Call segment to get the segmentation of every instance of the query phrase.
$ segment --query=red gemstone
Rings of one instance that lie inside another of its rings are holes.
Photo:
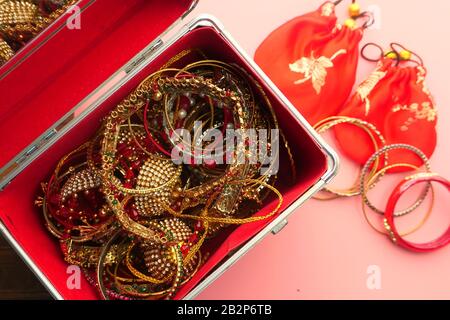
[[[183,109],[187,110],[188,109],[190,105],[190,101],[188,97],[184,96],[181,96],[180,99],[180,108]]]
[[[68,208],[74,209],[78,207],[79,205],[79,204],[78,200],[74,197],[73,196],[68,200],[67,205],[70,207]]]
[[[175,128],[178,129],[182,128],[183,124],[183,121],[181,120],[177,120],[175,124]],[[173,133],[171,131],[171,137],[173,137]]]
[[[101,155],[99,154],[95,154],[93,157],[94,162],[100,162],[102,159]]]
[[[67,246],[65,242],[61,242],[60,245],[60,247],[64,254],[66,255],[68,251]],[[68,235],[64,235],[63,237],[68,237]]]
[[[50,203],[55,204],[59,204],[61,201],[61,195],[59,194],[53,194],[49,196]]]
[[[132,154],[132,149],[128,147],[129,148],[127,148],[120,152],[121,155],[126,158],[130,157]]]
[[[127,144],[125,143],[119,143],[117,147],[117,149],[119,152],[123,151],[127,148]]]
[[[123,186],[128,189],[131,189],[133,187],[131,182],[125,182]]]
[[[131,179],[135,177],[134,173],[133,171],[129,169],[130,170],[127,170],[125,177],[125,179]]]
[[[139,160],[137,160],[132,163],[132,168],[135,169],[139,169],[140,165],[141,165],[141,161]]]
[[[67,219],[71,214],[70,215],[70,210],[68,209],[69,208],[64,207],[60,208],[59,212],[59,216],[62,216],[60,217]]]
[[[131,219],[136,220],[138,219],[140,215],[139,213],[135,208],[131,208],[129,211],[129,215]]]
[[[187,254],[189,251],[189,246],[187,244],[183,244],[180,249],[182,251],[183,255]]]
[[[213,159],[205,159],[204,162],[206,168],[212,169],[216,168],[217,164],[215,160]]]
[[[189,239],[190,244],[191,243],[195,243],[198,239],[198,235],[196,234],[192,234]]]

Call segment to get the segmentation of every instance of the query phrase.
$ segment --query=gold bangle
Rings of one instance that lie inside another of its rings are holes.
[[[320,134],[328,130],[337,125],[344,124],[350,124],[358,127],[366,132],[370,138],[376,151],[380,149],[378,142],[375,138],[375,134],[377,136],[382,147],[386,142],[383,136],[374,125],[362,120],[355,118],[337,116],[325,119],[319,122],[314,128]],[[341,197],[351,197],[360,195],[359,185],[360,177],[359,177],[352,188],[345,190],[334,190],[329,187],[326,187],[322,190],[329,193],[333,196],[324,198],[317,196],[313,197],[318,200],[329,200]],[[376,172],[379,165],[379,160],[378,157],[369,175],[369,180]],[[371,189],[376,184],[377,180],[375,180],[370,186]],[[385,166],[388,162],[386,155],[384,158]],[[361,170],[359,175],[361,177]]]

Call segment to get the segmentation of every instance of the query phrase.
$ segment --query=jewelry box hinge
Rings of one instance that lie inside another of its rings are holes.
[[[125,67],[125,72],[128,74],[132,72],[134,70],[150,57],[150,55],[163,45],[163,41],[159,38],[151,47],[147,49],[143,52]]]
[[[285,219],[283,220],[277,225],[273,228],[271,232],[275,235],[282,231],[287,225],[288,224],[288,220]]]
[[[38,150],[40,150],[43,145],[47,143],[50,139],[54,137],[58,131],[55,129],[53,129],[43,135],[41,139],[40,139],[34,144],[29,147],[24,151],[11,163],[5,167],[5,169],[0,172],[0,191],[2,191],[12,182],[16,175],[15,173],[20,169],[22,165],[28,162],[27,160],[35,156]]]

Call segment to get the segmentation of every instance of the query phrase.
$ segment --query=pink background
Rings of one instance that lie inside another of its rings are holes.
[[[290,218],[289,224],[279,235],[267,237],[199,296],[203,299],[450,299],[450,246],[430,254],[413,254],[394,246],[387,238],[371,229],[363,218],[359,199],[345,199],[329,202],[309,201]],[[433,170],[450,178],[449,150],[444,141],[449,138],[450,118],[450,96],[449,92],[450,48],[449,36],[450,4],[449,0],[435,0],[428,2],[417,0],[359,0],[363,8],[374,4],[379,7],[378,28],[367,31],[362,43],[373,41],[385,46],[392,41],[400,42],[422,55],[429,71],[428,84],[437,102],[439,117],[438,131],[439,137],[438,147],[432,159]],[[219,18],[228,30],[252,56],[259,44],[274,28],[294,17],[315,9],[321,4],[322,0],[226,0],[201,0],[196,13],[210,13]],[[436,188],[436,206],[429,222],[418,234],[409,239],[418,240],[431,239],[447,228],[450,221],[448,214],[449,198],[442,188]],[[376,204],[383,206],[385,198],[399,180],[399,176],[387,178],[370,194]],[[355,168],[343,158],[342,169],[334,185],[345,186],[356,177]],[[379,270],[381,288],[371,290],[367,284],[371,265]],[[360,63],[358,82],[366,77],[375,66],[370,63]],[[400,222],[403,227],[418,221],[425,207]],[[342,22],[346,17],[347,0],[338,7]],[[375,219],[381,220],[379,216],[370,215]]]

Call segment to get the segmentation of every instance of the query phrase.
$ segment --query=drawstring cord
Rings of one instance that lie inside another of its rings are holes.
[[[402,62],[409,62],[414,63],[420,66],[424,65],[423,59],[416,53],[408,49],[404,46],[396,42],[392,42],[390,45],[390,51],[385,53],[382,47],[376,43],[370,42],[363,46],[361,50],[361,57],[367,61],[374,62],[379,62],[382,58],[386,57],[396,61],[396,67]],[[374,47],[380,51],[379,57],[375,58],[370,57],[366,54],[366,50],[371,47]]]

